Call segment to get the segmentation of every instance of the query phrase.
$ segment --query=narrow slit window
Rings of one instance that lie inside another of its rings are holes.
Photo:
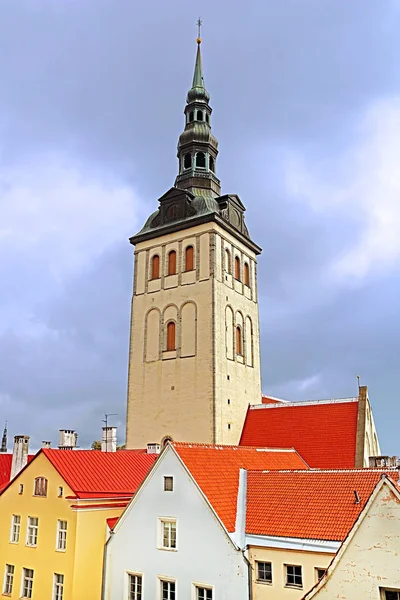
[[[240,281],[240,260],[238,256],[236,256],[235,259],[235,279],[239,281]]]
[[[151,280],[158,279],[160,276],[160,260],[159,255],[154,255],[152,258]]]
[[[176,273],[176,251],[173,250],[169,252],[168,259],[168,275],[175,275]]]
[[[185,251],[185,271],[190,271],[194,269],[194,250],[193,246],[188,246]]]
[[[231,273],[231,257],[230,252],[227,248],[225,251],[225,270],[227,273]]]
[[[169,322],[167,326],[167,351],[171,351],[176,350],[176,327],[174,322]]]
[[[236,354],[242,356],[243,354],[242,334],[242,331],[240,327],[238,325],[236,328]]]
[[[250,278],[249,267],[248,263],[244,263],[244,284],[249,287],[250,285]]]

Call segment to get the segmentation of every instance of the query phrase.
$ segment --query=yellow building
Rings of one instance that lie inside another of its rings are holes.
[[[93,450],[70,450],[42,449],[30,463],[14,478],[2,492],[0,498],[0,519],[2,535],[0,539],[0,568],[3,572],[2,594],[11,598],[30,598],[38,600],[98,600],[101,595],[103,552],[108,531],[107,520],[118,517],[135,492],[158,455],[137,451],[104,452]]]

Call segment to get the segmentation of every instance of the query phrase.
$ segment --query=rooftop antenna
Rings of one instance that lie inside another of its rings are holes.
[[[197,43],[200,44],[201,44],[201,28],[203,23],[200,17],[199,17],[197,21],[198,31]]]
[[[116,413],[105,413],[105,419],[101,421],[104,423],[105,423],[106,431],[106,437],[105,452],[109,451],[108,450],[108,417],[114,416],[118,416],[118,414]]]
[[[358,390],[360,390],[360,377],[358,374],[357,376]]]

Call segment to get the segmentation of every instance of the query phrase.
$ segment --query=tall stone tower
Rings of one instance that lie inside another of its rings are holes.
[[[218,143],[211,130],[211,116],[210,97],[204,85],[200,46],[202,40],[198,37],[193,84],[187,95],[185,114],[185,128],[178,141],[179,172],[174,186],[159,199],[159,207],[148,219],[142,229],[129,240],[135,247],[135,258],[129,360],[127,420],[127,448],[138,448],[152,442],[160,443],[169,438],[179,441],[233,444],[238,443],[248,404],[260,403],[261,393],[256,257],[262,250],[251,240],[244,218],[245,207],[236,194],[221,195],[221,186],[217,174]]]

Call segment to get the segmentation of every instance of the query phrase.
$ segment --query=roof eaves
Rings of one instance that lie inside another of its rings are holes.
[[[360,401],[358,397],[351,397],[353,398],[330,399],[317,400],[305,401],[286,401],[281,404],[277,403],[271,404],[255,404],[249,406],[249,410],[270,409],[274,409],[296,407],[302,406],[321,405],[337,404],[352,403]]]

